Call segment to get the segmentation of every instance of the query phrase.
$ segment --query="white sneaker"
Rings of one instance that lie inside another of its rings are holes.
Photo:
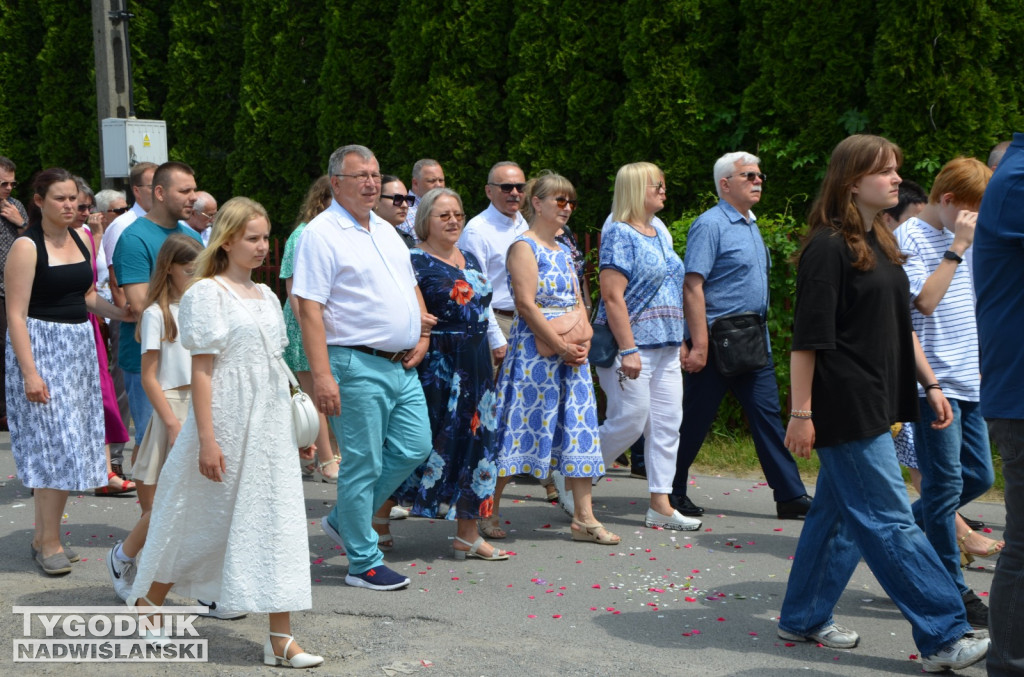
[[[216,601],[205,601],[197,598],[197,605],[209,607],[207,612],[198,614],[199,616],[216,618],[223,620],[233,620],[245,617],[247,612],[236,611],[230,610],[220,606]]]
[[[646,513],[645,526],[650,527],[660,527],[664,529],[686,531],[694,531],[700,528],[702,524],[701,520],[694,519],[683,515],[676,510],[673,510],[673,514],[669,516],[663,515],[654,510],[649,508]]]
[[[859,636],[856,632],[840,626],[834,622],[814,632],[806,635],[798,635],[779,628],[777,633],[780,638],[791,641],[811,641],[819,643],[825,647],[839,649],[848,649],[855,648],[859,642]]]
[[[921,658],[924,671],[931,673],[942,672],[949,670],[959,670],[984,659],[990,646],[990,638],[981,638],[972,633],[968,633],[955,642],[935,654]]]
[[[409,517],[410,513],[408,509],[403,507],[399,505],[393,506],[390,512],[389,519],[394,520],[399,520],[404,519]]]
[[[136,569],[134,560],[126,562],[121,560],[116,557],[115,552],[122,542],[118,540],[118,543],[108,551],[106,558],[106,563],[109,575],[116,595],[123,601],[127,601],[133,585],[135,577]]]
[[[558,504],[570,517],[574,517],[574,499],[571,491],[567,490],[564,476],[556,470],[552,470],[549,475],[558,492]]]

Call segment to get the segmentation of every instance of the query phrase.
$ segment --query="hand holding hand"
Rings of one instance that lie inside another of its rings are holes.
[[[692,347],[683,360],[683,367],[686,372],[691,373],[695,373],[700,371],[706,366],[707,360],[707,352],[705,348]]]

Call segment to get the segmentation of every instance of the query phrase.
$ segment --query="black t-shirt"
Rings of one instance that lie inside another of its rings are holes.
[[[809,242],[799,260],[792,350],[816,350],[816,359],[812,390],[812,405],[817,447],[825,447],[881,435],[896,421],[916,421],[919,417],[911,320],[909,309],[909,283],[901,265],[890,263],[883,253],[873,231],[865,239],[875,252],[876,264],[872,270],[860,271],[852,267],[853,255],[841,235],[834,231],[821,231]]]

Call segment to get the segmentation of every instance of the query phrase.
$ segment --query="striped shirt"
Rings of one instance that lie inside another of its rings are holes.
[[[900,249],[908,257],[904,266],[910,285],[912,322],[930,365],[947,398],[976,402],[980,400],[980,381],[979,348],[971,276],[968,257],[958,265],[948,289],[930,317],[922,314],[913,304],[927,280],[937,269],[954,240],[954,234],[945,228],[938,229],[915,217],[902,224],[895,232]],[[919,385],[919,395],[924,397],[924,390]]]

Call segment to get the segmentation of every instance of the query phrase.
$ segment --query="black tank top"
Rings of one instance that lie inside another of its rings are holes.
[[[24,234],[36,244],[37,260],[34,279],[28,309],[28,317],[51,322],[66,323],[80,323],[88,320],[84,297],[93,282],[90,253],[74,229],[69,231],[69,235],[82,253],[85,260],[81,262],[50,267],[42,229],[38,226],[27,230]]]

